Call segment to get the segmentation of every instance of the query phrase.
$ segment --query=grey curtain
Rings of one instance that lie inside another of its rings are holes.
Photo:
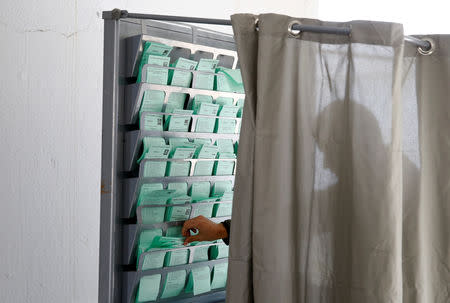
[[[419,55],[416,47],[404,41],[402,24],[359,21],[345,23],[335,23],[270,14],[256,16],[240,14],[231,16],[245,85],[246,98],[239,150],[231,233],[227,302],[381,303],[450,303],[450,67],[450,36],[430,36],[436,41],[436,49],[431,56]],[[296,19],[302,24],[352,27],[351,36],[307,33],[293,36],[288,32],[289,23]],[[259,29],[255,30],[256,17]]]

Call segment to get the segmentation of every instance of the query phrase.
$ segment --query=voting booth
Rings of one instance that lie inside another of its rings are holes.
[[[225,302],[228,248],[222,241],[198,242],[184,247],[180,229],[186,219],[202,215],[218,223],[231,218],[232,201],[242,113],[245,98],[234,41],[231,35],[184,24],[136,18],[120,18],[120,11],[104,12],[104,52],[101,215],[99,303],[184,302]]]

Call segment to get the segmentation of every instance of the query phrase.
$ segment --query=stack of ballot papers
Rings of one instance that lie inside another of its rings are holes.
[[[167,67],[169,64],[170,59],[171,58],[167,57],[170,53],[173,47],[156,42],[152,42],[146,41],[143,50],[138,73],[137,82],[141,82],[141,79],[142,69],[145,64],[153,64],[154,60],[150,59],[150,56],[155,57],[157,57],[168,58],[163,61],[166,62],[167,60]],[[166,82],[167,84],[167,79]]]
[[[167,176],[189,176],[191,164],[189,161],[169,161],[167,169]],[[176,159],[192,159],[195,153],[196,149],[195,147],[186,147],[180,146],[182,147],[176,147],[171,153],[171,158]]]
[[[213,202],[217,201],[217,198],[209,198],[211,184],[207,180],[202,182],[193,182],[190,189],[190,194],[192,199],[194,203],[199,202]],[[196,205],[192,207],[192,218],[202,215],[208,218],[212,216],[212,213],[214,204],[210,204],[206,205]]]
[[[180,57],[175,63],[170,66],[177,68],[176,70],[170,70],[170,85],[173,86],[186,87],[190,87],[192,80],[192,71],[196,69],[198,63],[196,61],[183,58]]]
[[[229,247],[221,240],[219,240],[217,245],[211,246],[210,251],[210,257],[212,260],[224,258],[228,258],[229,252]]]
[[[214,266],[211,275],[211,289],[214,289],[225,288],[226,286],[227,277],[228,263],[220,263],[215,265]]]
[[[178,69],[174,70],[170,70],[169,74],[169,78],[170,85],[174,86],[183,87],[190,87],[192,80],[192,73],[191,71],[195,69],[198,63],[195,61],[183,58],[179,58],[172,66]],[[171,113],[175,110],[183,110],[185,102],[188,96],[187,94],[178,92],[174,92],[169,95],[168,101],[164,112]]]
[[[209,90],[213,90],[214,86],[215,71],[217,66],[219,62],[218,60],[209,59],[205,59],[201,58],[196,68],[197,71],[206,72],[204,73],[196,73],[195,78],[193,84],[193,88]]]
[[[147,64],[153,65],[155,66],[147,66],[145,69],[146,75],[146,79],[141,79],[148,83],[155,84],[163,85],[167,85],[169,73],[167,68],[169,65],[170,59],[169,57],[149,55],[148,58]],[[160,66],[162,67],[156,67],[155,65]]]
[[[145,276],[140,279],[139,285],[136,296],[136,303],[140,303],[150,301],[155,301],[158,297],[161,279],[161,275],[160,274],[156,274],[156,275]]]
[[[216,181],[213,185],[211,195],[213,197],[222,197],[225,192],[229,192],[232,191],[232,182],[230,181]]]
[[[230,69],[222,67],[218,67],[216,71],[217,75],[216,80],[215,90],[219,91],[228,92],[240,93],[244,93],[244,87],[240,69]]]
[[[164,91],[152,90],[148,90],[144,91],[140,109],[139,112],[139,116],[140,116],[145,112],[162,112],[164,103],[165,93]]]
[[[214,159],[218,156],[219,150],[217,146],[210,144],[203,144],[199,149],[199,151],[195,155],[197,159]],[[214,161],[197,161],[197,162],[194,168],[194,176],[211,176],[213,172]]]
[[[211,104],[213,103],[213,99],[212,96],[199,94],[194,96],[190,105],[190,107],[194,112],[198,112],[198,111],[200,104],[205,103]]]
[[[150,249],[145,252],[147,253],[143,255],[143,262],[141,268],[139,269],[143,271],[146,270],[154,269],[158,268],[162,268],[163,266],[166,252],[164,250],[156,249]]]
[[[218,203],[220,204],[215,204],[213,210],[213,217],[218,217],[231,216],[232,210],[232,203]],[[225,192],[224,192],[220,199],[220,201],[226,202],[230,202],[233,200],[233,196],[234,192],[230,190]]]
[[[214,132],[215,122],[216,122],[216,118],[210,117],[198,117],[197,122],[195,128],[195,132],[212,133]],[[200,115],[216,116],[219,110],[219,105],[216,104],[203,102],[204,103],[199,103],[199,105],[194,113]]]
[[[143,224],[152,224],[164,222],[166,207],[163,206],[159,207],[141,207],[148,205],[166,205],[167,201],[171,199],[177,195],[176,190],[166,190],[156,190],[146,194],[139,194],[137,205],[140,210],[140,214],[141,218]]]
[[[189,274],[188,281],[185,290],[188,293],[193,293],[193,295],[197,295],[211,291],[210,270],[208,266],[196,267],[192,268]]]
[[[141,156],[137,162],[140,163],[144,159],[168,159],[170,151],[170,146],[166,145],[164,138],[158,137],[143,137],[143,152]],[[166,170],[167,162],[163,161],[145,161],[143,175],[145,177],[164,177]]]
[[[193,254],[194,254],[193,258],[193,262],[197,262],[208,261],[209,259],[209,254],[208,256],[209,248],[211,246],[201,246],[195,248]],[[201,244],[206,244],[205,242],[201,242],[196,245]]]
[[[182,292],[185,287],[186,281],[186,271],[184,270],[177,270],[179,271],[174,271],[168,272],[165,279],[163,283],[163,288],[161,297],[162,299],[169,298],[177,296]]]
[[[184,206],[174,206],[168,207],[166,212],[165,221],[183,221],[189,219],[190,214],[191,210],[191,206],[190,205],[186,205]],[[192,201],[191,197],[187,195],[181,195],[179,196],[173,197],[168,200],[168,204],[182,204],[191,203]]]
[[[162,236],[162,230],[160,229],[153,229],[149,230],[145,230],[140,233],[138,241],[137,254],[137,266],[139,265],[139,261],[141,254],[149,250],[153,241],[154,237],[158,236]],[[161,264],[160,262],[160,266],[152,267],[154,268],[158,268],[163,266],[163,263],[164,259],[163,257]]]
[[[174,109],[172,113],[176,115],[168,115],[166,116],[166,120],[164,125],[164,129],[168,131],[177,132],[188,132],[191,119],[191,115],[193,114],[193,110],[188,110]]]
[[[152,243],[150,248],[164,248],[168,249],[173,248],[184,248],[183,242],[184,243],[185,238],[181,236],[167,237],[169,236],[155,236]],[[179,249],[181,250],[170,251],[166,252],[164,263],[165,267],[178,265],[187,264],[189,256],[189,250],[185,249]]]
[[[150,131],[163,131],[163,115],[157,114],[142,114],[140,120],[140,128],[141,130]]]
[[[222,161],[216,161],[214,168],[214,175],[221,176],[229,175],[233,175],[235,163],[234,161],[226,161],[220,160]],[[231,152],[233,153],[219,153],[219,159],[236,159],[235,153]]]

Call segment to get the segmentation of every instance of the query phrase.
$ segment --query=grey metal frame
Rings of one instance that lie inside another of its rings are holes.
[[[239,138],[238,134],[227,134],[163,132],[136,130],[137,120],[136,110],[144,89],[161,89],[166,91],[185,92],[189,94],[205,94],[213,97],[224,96],[233,98],[235,105],[237,100],[246,97],[242,94],[229,93],[195,89],[151,85],[147,83],[129,84],[133,79],[135,64],[140,55],[140,43],[146,39],[151,39],[169,43],[175,39],[178,46],[183,45],[191,50],[200,50],[200,57],[208,53],[220,60],[224,66],[234,67],[238,65],[233,36],[182,24],[136,19],[113,19],[105,17],[104,26],[104,63],[103,96],[102,147],[101,198],[99,276],[99,293],[98,302],[103,303],[113,303],[132,302],[134,293],[141,277],[148,274],[160,273],[164,277],[168,271],[179,269],[189,270],[197,266],[209,266],[212,271],[212,265],[225,261],[226,259],[195,263],[190,257],[189,264],[153,270],[133,270],[131,266],[135,261],[133,248],[136,244],[141,229],[160,228],[165,232],[169,226],[181,226],[184,221],[164,222],[150,225],[142,224],[139,214],[143,207],[161,207],[157,206],[141,206],[136,210],[136,202],[139,186],[145,182],[161,182],[166,189],[168,183],[184,181],[190,187],[193,182],[208,181],[212,185],[218,181],[230,181],[234,185],[234,176],[193,176],[192,173],[196,163],[202,161],[230,161],[236,163],[236,159],[190,159],[186,160],[168,159],[163,161],[189,161],[191,165],[190,177],[181,177],[143,178],[141,169],[131,161],[138,154],[143,136],[181,137],[196,138],[209,138],[213,142],[219,138],[229,138],[234,142]],[[185,294],[175,299],[158,299],[158,302],[224,302],[225,289],[219,289],[203,295],[195,296]],[[167,205],[163,207],[178,206],[191,208],[190,217],[195,209],[203,205],[230,204],[230,201],[208,201],[210,202]],[[196,121],[202,115],[191,115],[191,131]],[[216,217],[212,221],[219,222],[231,217]],[[236,120],[236,125],[240,125],[240,118],[230,118]],[[160,161],[152,158],[143,161]],[[226,117],[214,117],[218,119],[231,119]],[[138,44],[131,42],[138,40]]]

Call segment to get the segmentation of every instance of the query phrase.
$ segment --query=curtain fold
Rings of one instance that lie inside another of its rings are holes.
[[[359,21],[345,23],[327,22],[270,14],[259,15],[240,14],[231,16],[246,93],[237,168],[231,235],[227,302],[344,302],[449,302],[450,276],[449,226],[450,156],[449,63],[450,37],[434,35],[438,49],[430,56],[419,55],[413,46],[403,44],[403,26],[394,23]],[[293,21],[303,24],[352,27],[351,36],[308,33],[293,36],[287,29]],[[254,30],[257,18],[259,31]]]

